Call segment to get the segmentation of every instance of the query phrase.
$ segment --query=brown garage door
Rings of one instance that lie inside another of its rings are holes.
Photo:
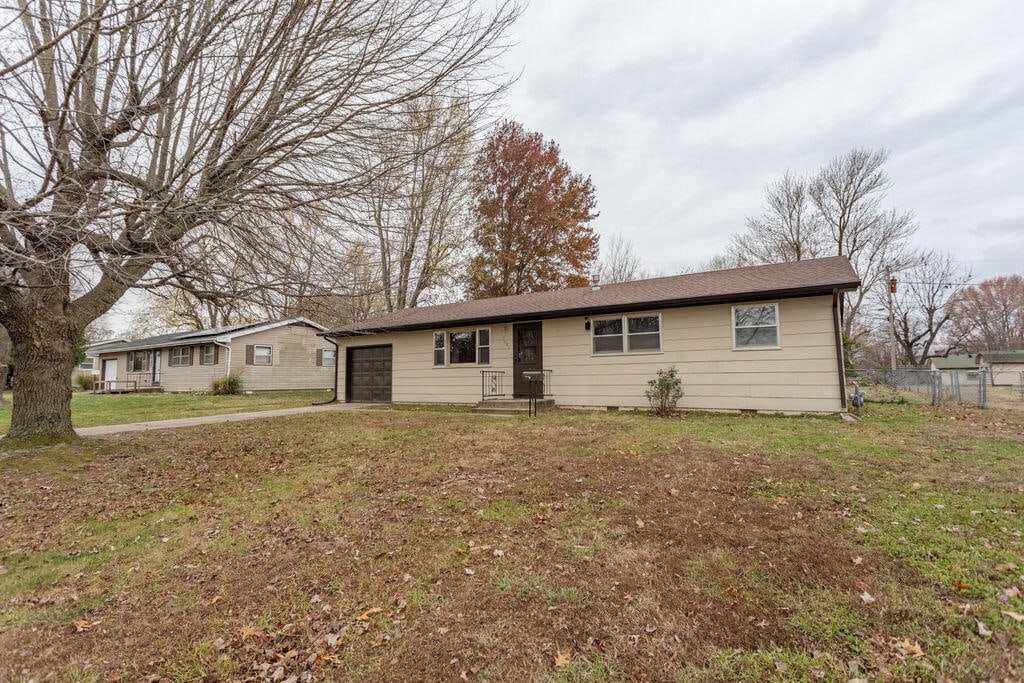
[[[392,394],[392,345],[347,348],[346,357],[346,401],[353,402],[390,403]]]

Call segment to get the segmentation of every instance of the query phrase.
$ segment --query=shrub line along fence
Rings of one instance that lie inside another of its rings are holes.
[[[931,405],[940,406],[944,402],[951,402],[969,404],[984,408],[988,407],[991,391],[996,388],[990,385],[990,371],[985,368],[974,370],[935,370],[912,368],[898,368],[897,370],[861,369],[850,380],[868,381],[900,390],[911,391],[930,397]],[[1024,402],[1024,372],[1019,372],[1015,386],[1008,386],[1008,396],[1015,396],[1017,400]]]

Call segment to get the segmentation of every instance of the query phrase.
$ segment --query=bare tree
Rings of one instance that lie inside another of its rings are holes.
[[[861,289],[845,295],[844,332],[850,338],[862,335],[858,321],[868,297],[880,295],[878,291],[885,282],[887,269],[898,270],[914,261],[908,250],[908,241],[917,229],[912,212],[885,209],[882,205],[891,183],[883,168],[889,154],[885,150],[853,149],[845,155],[834,158],[822,168],[810,185],[809,194],[827,232],[830,253],[848,257],[862,282]]]
[[[388,169],[374,177],[364,202],[356,206],[350,221],[360,227],[361,235],[376,245],[384,306],[387,312],[417,306],[425,295],[442,294],[458,279],[459,261],[469,238],[470,228],[469,202],[471,193],[468,185],[473,136],[480,126],[483,112],[474,103],[458,97],[436,95],[408,103],[404,116],[409,124],[396,134],[389,135],[367,158],[367,167]],[[406,160],[402,163],[387,163],[388,158]]]
[[[1024,277],[1016,274],[992,278],[963,290],[953,303],[953,321],[950,327],[951,338],[948,342],[950,346],[958,346],[972,351],[1024,349]]]
[[[913,264],[897,274],[897,294],[893,297],[893,309],[896,339],[902,362],[915,366],[923,366],[928,358],[937,352],[936,346],[944,332],[951,329],[952,305],[971,278],[970,271],[958,265],[950,255],[931,251],[925,251],[915,254]],[[962,336],[951,338],[947,333],[946,344],[955,348],[962,340]]]
[[[764,207],[760,216],[746,217],[747,232],[732,235],[727,253],[738,263],[747,264],[775,263],[782,261],[797,261],[826,255],[829,250],[829,245],[823,230],[822,219],[811,200],[807,179],[792,174],[787,170],[783,177],[767,185],[764,191]]]
[[[597,268],[602,283],[608,283],[625,282],[650,277],[649,272],[642,267],[642,263],[631,241],[617,233],[601,244],[600,250],[602,255]]]
[[[0,42],[6,47],[0,83],[0,321],[10,332],[18,365],[18,384],[9,437],[70,437],[70,371],[76,342],[86,325],[109,309],[129,288],[184,284],[208,263],[200,246],[208,238],[273,257],[283,246],[300,240],[304,221],[342,213],[339,206],[365,190],[370,176],[362,163],[367,145],[408,125],[403,114],[408,103],[441,91],[487,100],[502,89],[490,64],[519,9],[504,3],[486,16],[472,0],[210,0],[200,3],[154,0],[95,1],[41,0],[0,11]]]
[[[7,402],[5,395],[7,385],[12,346],[10,336],[5,328],[0,327],[0,404],[6,404]]]

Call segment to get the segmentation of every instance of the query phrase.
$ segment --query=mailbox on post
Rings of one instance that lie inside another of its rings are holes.
[[[537,416],[537,405],[538,399],[544,395],[544,373],[541,369],[537,371],[523,371],[523,378],[528,382],[529,388],[529,409],[528,414],[532,416]]]

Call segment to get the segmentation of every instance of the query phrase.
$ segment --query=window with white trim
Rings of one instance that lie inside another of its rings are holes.
[[[778,321],[778,307],[776,303],[733,306],[734,348],[777,348],[779,344]]]
[[[468,330],[449,333],[449,363],[453,365],[458,364],[467,364],[476,363],[476,331]]]
[[[191,356],[192,348],[189,346],[179,346],[171,348],[170,353],[169,365],[172,367],[186,366],[191,365]]]
[[[90,357],[86,356],[82,361],[79,366],[80,369],[85,370],[91,370],[95,368],[97,359],[94,357]]]
[[[322,349],[322,366],[327,367],[334,367],[336,364],[336,356],[337,350],[332,348],[333,349]]]
[[[253,365],[266,366],[272,365],[273,359],[273,355],[272,346],[266,345],[254,345],[253,361]]]
[[[482,365],[488,365],[490,361],[491,342],[490,337],[491,332],[489,328],[482,328],[477,331],[477,364]]]
[[[200,364],[205,365],[212,365],[216,364],[216,349],[214,344],[212,343],[201,346],[201,353]]]
[[[445,332],[433,332],[433,366],[445,366]]]
[[[646,353],[661,351],[661,334],[660,323],[661,319],[659,314],[648,314],[646,315],[629,315],[611,318],[600,318],[592,321],[592,353],[597,354]]]
[[[127,362],[129,372],[141,372],[149,370],[149,351],[129,351]]]

